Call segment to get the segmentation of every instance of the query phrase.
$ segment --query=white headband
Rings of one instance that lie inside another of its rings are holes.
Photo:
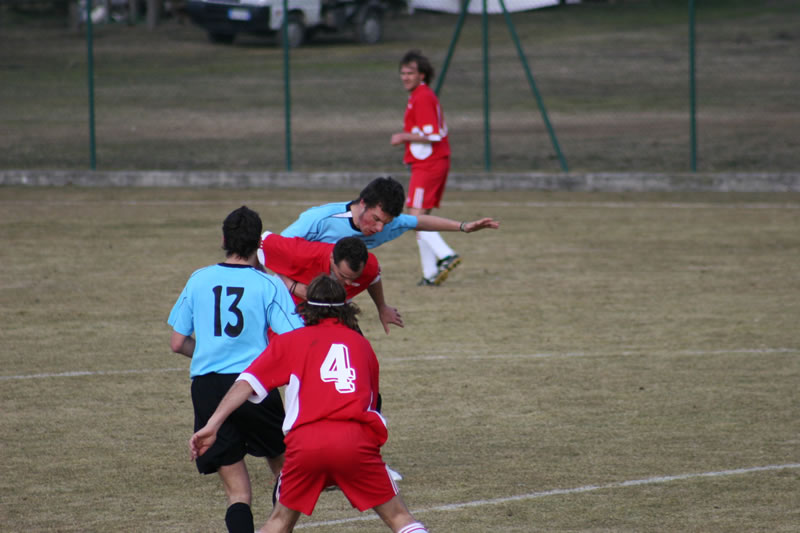
[[[333,307],[344,306],[346,302],[334,303],[317,302],[309,300],[306,303],[309,305],[315,306],[326,307]]]

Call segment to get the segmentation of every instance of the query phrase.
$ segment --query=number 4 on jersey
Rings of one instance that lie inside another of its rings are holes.
[[[335,382],[336,390],[341,393],[350,393],[355,391],[355,384],[356,374],[354,369],[350,367],[349,355],[349,351],[347,346],[343,344],[332,344],[325,359],[320,368],[320,376],[323,382]]]

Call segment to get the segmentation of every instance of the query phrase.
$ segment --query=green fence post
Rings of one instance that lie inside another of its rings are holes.
[[[689,0],[689,77],[690,99],[690,132],[691,154],[691,168],[692,172],[696,172],[697,168],[697,144],[696,121],[696,96],[695,73],[695,4],[694,0]]]
[[[90,168],[96,171],[96,151],[95,128],[93,66],[93,31],[91,15],[92,4],[92,0],[86,0],[87,34],[87,65],[88,87],[89,122],[90,144]]]
[[[504,0],[499,0],[500,5],[502,10],[513,41],[522,64],[531,89],[536,100],[545,125],[556,153],[559,160],[562,171],[568,172],[568,166],[565,158],[561,150],[554,130],[551,124],[542,98],[538,90],[522,48],[509,13],[506,7]]]
[[[487,0],[483,0],[482,5],[482,37],[483,59],[483,68],[484,78],[483,82],[484,98],[484,127],[485,149],[484,157],[485,159],[485,171],[491,171],[491,156],[489,114],[489,50]]]
[[[461,32],[467,12],[470,0],[462,0],[462,6],[453,37],[449,46],[441,72],[434,91],[438,96],[448,70],[450,61],[454,53],[455,47]]]
[[[289,45],[288,36],[288,20],[289,16],[288,5],[288,0],[283,0],[282,44],[283,48],[284,82],[285,106],[285,136],[286,158],[286,168],[287,172],[292,172],[291,126],[291,110],[290,77]]]

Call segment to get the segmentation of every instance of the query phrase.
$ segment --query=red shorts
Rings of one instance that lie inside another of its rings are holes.
[[[443,196],[450,165],[450,158],[446,157],[434,160],[415,162],[411,164],[411,175],[406,202],[406,207],[429,209],[438,207]]]
[[[328,486],[335,485],[339,487],[353,506],[362,512],[387,502],[399,492],[382,459],[377,438],[366,425],[349,421],[329,421],[325,420],[302,426],[292,430],[285,437],[287,447],[284,464],[279,478],[278,501],[290,509],[311,515],[321,492]]]

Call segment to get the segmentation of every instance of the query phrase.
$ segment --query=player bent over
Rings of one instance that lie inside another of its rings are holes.
[[[298,313],[305,319],[306,327],[276,337],[262,354],[240,375],[206,425],[191,437],[189,444],[192,459],[201,456],[214,442],[219,428],[230,414],[246,401],[257,402],[266,397],[270,390],[285,385],[286,418],[284,423],[286,459],[278,481],[278,501],[261,533],[291,532],[301,513],[311,515],[323,488],[337,484],[353,506],[362,511],[372,508],[395,533],[422,533],[427,531],[409,512],[381,457],[380,450],[388,436],[385,420],[376,409],[379,389],[379,364],[370,343],[357,330],[357,306],[346,302],[346,293],[340,283],[330,276],[321,274],[308,287],[308,300],[298,305]]]
[[[344,286],[348,301],[352,299],[362,292],[366,290],[377,307],[379,318],[387,335],[389,332],[389,324],[404,326],[399,310],[385,303],[380,264],[376,256],[368,251],[363,241],[356,237],[344,237],[335,243],[311,242],[299,237],[286,237],[266,231],[262,236],[261,247],[258,253],[259,262],[275,273],[284,281],[295,303],[300,303],[306,299],[307,286],[317,275],[324,273],[332,275]]]

